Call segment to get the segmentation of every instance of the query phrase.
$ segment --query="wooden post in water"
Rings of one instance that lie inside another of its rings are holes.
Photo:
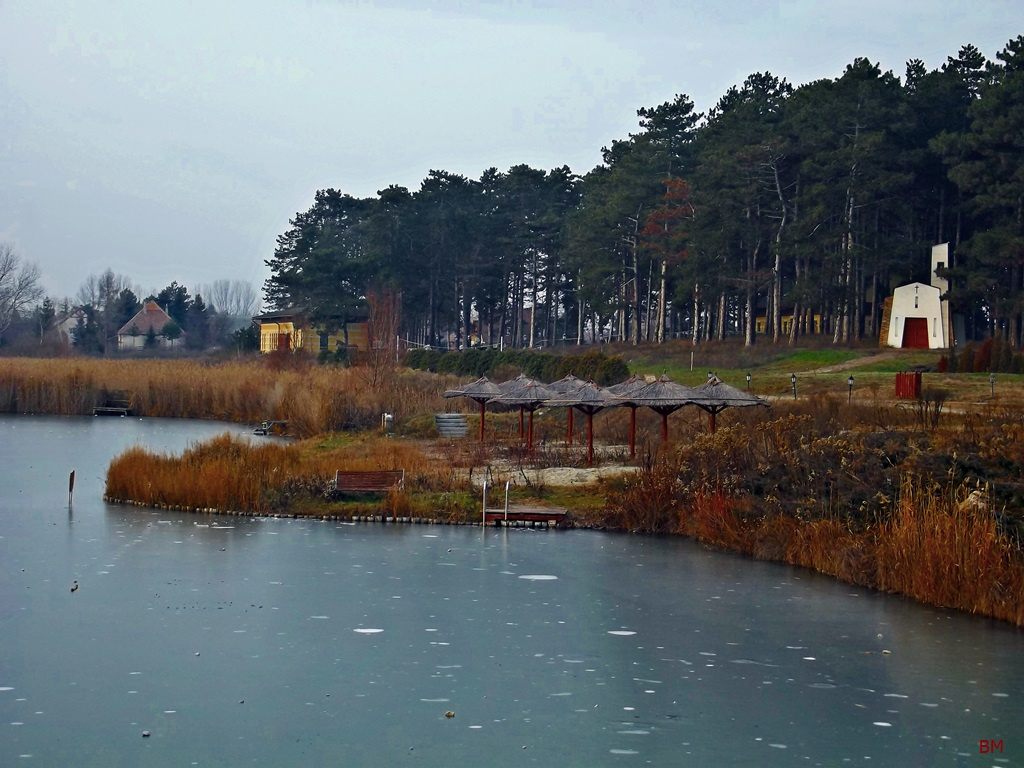
[[[69,507],[71,506],[73,499],[73,495],[75,479],[75,470],[70,471],[69,484]]]

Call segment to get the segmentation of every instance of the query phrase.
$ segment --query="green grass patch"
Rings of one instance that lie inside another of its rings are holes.
[[[516,499],[524,502],[531,501],[538,502],[556,509],[568,509],[578,513],[603,511],[606,504],[606,500],[602,484],[598,482],[582,486],[567,487],[561,486],[545,486],[537,492]]]

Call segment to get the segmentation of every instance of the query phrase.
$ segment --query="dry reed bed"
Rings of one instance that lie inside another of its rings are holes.
[[[738,497],[712,485],[698,488],[684,500],[650,470],[637,477],[624,480],[625,487],[611,493],[604,521],[607,526],[637,530],[659,530],[758,558],[807,567],[856,585],[904,595],[934,605],[968,611],[1024,626],[1024,555],[1020,543],[999,528],[984,491],[964,484],[943,488],[915,477],[903,477],[894,507],[883,521],[861,527],[833,516],[803,520],[779,513],[753,514],[756,503],[748,497]]]
[[[857,585],[912,597],[922,602],[1000,619],[1024,627],[1024,554],[1018,544],[999,530],[996,522],[983,506],[973,503],[977,493],[961,485],[953,491],[922,487],[917,481],[906,479],[894,514],[887,522],[858,532],[836,519],[801,521],[780,515],[752,519],[736,510],[744,505],[713,491],[697,495],[688,509],[677,511],[675,532],[716,547],[741,552],[762,559],[806,567]]]
[[[1024,433],[1018,413],[1008,424],[1003,414],[975,415],[930,434],[906,428],[855,429],[826,407],[810,413],[803,406],[752,425],[724,429],[715,435],[695,435],[652,458],[638,475],[610,485],[603,523],[606,528],[685,535],[708,544],[765,559],[807,567],[854,584],[906,595],[927,603],[989,616],[1024,626],[1024,552],[1021,547],[1020,470],[1024,457]]]
[[[0,363],[0,412],[69,415],[86,415],[112,398],[128,400],[134,413],[140,416],[198,418],[254,423],[267,419],[289,421],[289,432],[301,437],[346,428],[365,428],[379,423],[381,413],[390,412],[401,418],[434,407],[444,383],[428,374],[396,370],[381,386],[371,387],[368,372],[356,367],[351,369],[297,364],[291,369],[273,370],[262,361],[205,364],[191,360],[54,359],[4,358]]]
[[[449,492],[469,488],[455,461],[428,455],[414,442],[383,439],[365,439],[325,450],[319,441],[288,444],[264,442],[254,443],[226,434],[190,447],[179,455],[155,453],[143,447],[132,447],[114,459],[107,470],[105,495],[108,499],[155,507],[260,514],[275,514],[291,511],[297,504],[309,508],[310,503],[325,507],[333,498],[328,491],[328,483],[338,469],[353,470],[405,469],[407,489]],[[408,505],[408,501],[393,493],[387,500],[389,510]],[[308,511],[319,513],[315,506]]]

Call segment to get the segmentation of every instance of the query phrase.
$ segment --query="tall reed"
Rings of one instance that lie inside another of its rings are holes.
[[[270,420],[289,421],[290,432],[300,437],[344,428],[368,428],[379,424],[382,412],[394,413],[397,419],[436,408],[445,382],[428,374],[400,370],[381,387],[372,387],[363,369],[316,366],[277,370],[260,361],[207,364],[193,360],[60,359],[4,358],[0,361],[0,412],[72,415],[86,415],[109,398],[128,400],[134,414],[142,416],[203,418],[248,423]]]
[[[1002,531],[982,492],[963,484],[947,488],[926,484],[919,478],[903,477],[895,510],[884,523],[857,529],[835,516],[804,520],[775,512],[753,517],[751,511],[757,502],[708,485],[692,493],[682,493],[678,476],[663,468],[650,468],[610,491],[606,525],[631,530],[663,531],[674,522],[674,532],[720,548],[805,567],[863,586],[906,595],[930,604],[976,613],[1024,625],[1024,552],[1014,539]]]
[[[908,595],[931,603],[996,617],[1020,624],[1024,623],[1024,559],[1020,546],[1000,530],[983,490],[962,485],[952,488],[929,485],[908,478],[903,482],[895,514],[877,531],[878,588]]]
[[[116,501],[128,501],[148,506],[181,508],[193,510],[241,511],[259,514],[285,512],[295,503],[309,504],[318,500],[324,507],[333,499],[328,493],[328,482],[339,469],[350,470],[404,469],[406,473],[406,486],[409,490],[450,492],[468,489],[468,481],[453,470],[456,463],[428,453],[414,443],[380,438],[355,440],[326,448],[320,443],[307,442],[286,444],[265,442],[253,443],[226,434],[192,446],[179,455],[156,453],[142,447],[132,447],[111,461],[106,477],[105,496]],[[408,503],[400,497],[385,499],[393,510]]]

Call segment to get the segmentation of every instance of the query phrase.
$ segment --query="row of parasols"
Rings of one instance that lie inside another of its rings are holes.
[[[730,407],[769,406],[768,402],[752,394],[728,385],[712,375],[705,384],[693,388],[682,385],[665,376],[651,382],[635,376],[619,384],[603,388],[590,381],[584,381],[570,374],[561,380],[547,384],[523,375],[498,385],[485,376],[467,385],[446,391],[443,396],[447,398],[464,397],[478,402],[480,409],[480,441],[484,440],[485,413],[487,404],[519,408],[521,437],[525,437],[528,448],[532,445],[534,412],[543,407],[569,407],[568,435],[571,444],[574,409],[587,415],[588,465],[593,463],[593,415],[606,408],[629,407],[631,412],[629,439],[630,455],[635,456],[636,409],[644,406],[662,416],[662,441],[668,439],[668,415],[691,404],[710,414],[710,431],[715,432],[717,414]],[[524,413],[528,414],[528,425],[524,431]]]

